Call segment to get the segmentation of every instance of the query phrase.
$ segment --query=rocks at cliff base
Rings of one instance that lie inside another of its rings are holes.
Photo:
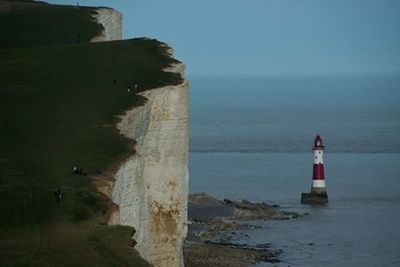
[[[246,200],[238,201],[234,201],[229,199],[219,200],[204,193],[189,194],[188,212],[189,222],[189,230],[187,239],[184,249],[185,266],[247,266],[261,261],[274,262],[279,262],[278,254],[282,252],[280,249],[273,249],[267,244],[257,244],[253,246],[241,243],[235,243],[239,240],[243,241],[249,238],[246,234],[236,230],[256,228],[261,226],[254,225],[248,221],[265,220],[286,220],[296,218],[300,215],[292,212],[282,210],[279,206],[265,203],[254,203]]]
[[[266,262],[279,262],[278,256],[281,251],[261,250],[224,244],[191,242],[186,245],[184,249],[184,258],[186,267],[211,267],[209,266],[218,267],[223,267],[227,266],[234,267],[245,267],[261,261]]]
[[[246,200],[242,200],[241,202],[236,201],[232,201],[228,199],[223,199],[226,205],[234,209],[234,218],[240,220],[263,220],[267,219],[280,220],[284,220],[296,218],[300,215],[294,212],[290,212],[279,209],[279,206],[275,205],[270,205],[263,202],[261,203],[253,203]]]
[[[240,221],[261,220],[284,220],[296,218],[300,215],[298,213],[281,210],[279,206],[265,203],[254,203],[243,199],[241,202],[228,199],[221,201],[204,193],[189,194],[188,215],[191,221],[208,222],[224,218],[224,219],[228,219]]]

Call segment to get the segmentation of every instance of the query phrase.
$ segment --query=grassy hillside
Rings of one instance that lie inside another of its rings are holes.
[[[101,24],[94,23],[92,15],[96,12],[94,8],[84,7],[77,8],[72,6],[51,5],[43,2],[23,1],[10,1],[0,0],[0,24],[2,26],[0,30],[0,48],[9,48],[25,46],[42,45],[52,45],[74,43],[83,43],[88,42],[104,29]]]
[[[83,42],[66,44],[55,35],[44,35],[49,45],[43,45],[43,38],[36,42],[34,35],[26,34],[8,35],[6,43],[2,40],[15,25],[15,31],[24,25],[19,22],[0,28],[2,39],[0,53],[0,242],[0,266],[143,266],[147,265],[129,245],[132,228],[104,225],[101,216],[102,206],[101,197],[92,189],[88,176],[72,176],[72,168],[75,163],[79,164],[88,175],[108,168],[128,155],[131,142],[119,135],[115,127],[117,120],[116,115],[133,106],[142,104],[144,99],[127,90],[129,86],[134,90],[134,84],[138,85],[137,91],[181,82],[180,75],[163,72],[162,69],[175,62],[169,55],[166,46],[155,40],[139,39],[92,44]],[[49,10],[63,14],[63,8],[68,15],[71,7],[56,7],[42,4]],[[56,203],[53,192],[58,188],[65,194],[62,203]],[[92,22],[86,40],[100,29],[96,23]],[[51,15],[39,16],[50,25],[54,18],[53,13],[49,11]],[[3,25],[4,19],[13,15],[0,13],[0,25]],[[32,18],[38,17],[36,7],[29,14]],[[67,24],[70,18],[66,15],[64,23]],[[87,20],[80,22],[84,28]]]

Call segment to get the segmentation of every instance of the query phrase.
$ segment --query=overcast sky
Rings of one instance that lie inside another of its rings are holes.
[[[189,75],[221,75],[238,74],[273,75],[328,73],[338,74],[357,73],[400,73],[400,1],[396,0],[196,0],[85,0],[79,1],[80,5],[109,6],[120,10],[124,15],[123,24],[124,38],[145,36],[166,42],[174,48],[176,57],[186,63]],[[77,1],[67,0],[49,0],[50,3],[68,3],[76,5]]]

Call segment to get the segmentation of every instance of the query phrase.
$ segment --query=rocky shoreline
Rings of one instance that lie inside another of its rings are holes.
[[[194,266],[198,267],[205,266],[224,266],[243,267],[260,262],[279,262],[279,255],[282,251],[281,249],[271,248],[268,243],[254,245],[254,246],[235,242],[238,236],[237,230],[253,228],[259,227],[251,223],[251,221],[264,220],[287,220],[297,218],[299,214],[282,210],[279,206],[262,203],[253,203],[246,200],[238,201],[234,201],[229,199],[219,200],[204,193],[198,193],[194,194],[190,194],[188,207],[189,227],[188,236],[184,246],[184,254],[185,266]]]

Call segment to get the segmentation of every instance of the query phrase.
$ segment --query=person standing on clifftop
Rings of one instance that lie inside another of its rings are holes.
[[[79,167],[76,165],[74,165],[73,169],[73,173],[74,175],[78,175],[79,171]]]
[[[82,175],[83,173],[83,171],[82,167],[78,166],[80,165],[75,164],[73,168],[73,172],[72,173],[77,176]]]
[[[54,193],[54,196],[57,203],[60,203],[62,199],[62,195],[61,190],[57,189]]]

